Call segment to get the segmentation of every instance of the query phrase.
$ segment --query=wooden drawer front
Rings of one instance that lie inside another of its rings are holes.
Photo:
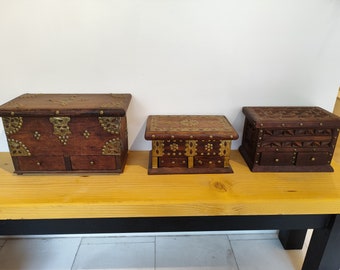
[[[115,170],[117,166],[116,165],[116,157],[114,156],[72,156],[70,157],[72,169],[75,170]]]
[[[197,149],[197,155],[205,155],[214,156],[219,155],[221,141],[219,140],[202,140],[198,142]]]
[[[295,161],[295,158],[293,153],[287,153],[267,152],[263,152],[261,155],[260,161],[260,165],[267,166],[285,166],[294,165]]]
[[[321,165],[325,165],[330,163],[331,157],[329,153],[327,152],[302,152],[304,153],[299,153],[297,154],[296,163],[297,166],[302,166]]]
[[[159,167],[187,167],[188,165],[187,157],[159,157]]]
[[[185,140],[164,140],[164,155],[172,155],[173,157],[176,156],[178,157],[182,155],[183,157],[185,154]]]
[[[20,172],[21,171],[62,171],[66,170],[64,159],[62,156],[39,156],[33,157],[29,156],[31,157],[16,157],[16,158],[18,162]]]
[[[202,157],[199,156],[194,158],[194,167],[199,168],[220,168],[224,167],[224,157],[213,157],[215,158],[209,157],[204,156]]]

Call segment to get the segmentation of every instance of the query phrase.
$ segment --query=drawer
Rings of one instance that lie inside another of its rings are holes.
[[[65,171],[66,169],[65,165],[64,158],[63,156],[28,156],[30,157],[24,156],[26,157],[16,157],[19,166],[19,170],[17,171]]]
[[[285,166],[294,165],[295,161],[294,153],[271,152],[263,152],[260,159],[259,164],[265,166]]]
[[[71,156],[70,158],[72,169],[73,170],[114,170],[117,168],[116,163],[116,156],[99,156],[86,155],[82,156]]]
[[[161,167],[185,167],[185,169],[188,165],[188,162],[187,157],[159,157],[159,162],[158,166]]]
[[[329,164],[331,159],[331,155],[327,152],[302,152],[304,153],[299,153],[297,154],[296,163],[297,166],[305,166],[320,165],[324,165]]]
[[[202,156],[198,156],[194,158],[194,167],[197,168],[220,168],[224,167],[224,157],[212,157]]]

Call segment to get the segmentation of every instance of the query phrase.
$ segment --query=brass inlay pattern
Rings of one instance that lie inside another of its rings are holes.
[[[229,161],[231,145],[231,141],[229,140],[222,140],[221,139],[220,144],[219,156],[224,157],[224,167],[229,167]]]
[[[152,143],[152,168],[158,168],[158,157],[160,157],[164,155],[164,141],[162,140],[153,140]]]
[[[171,151],[176,152],[177,151],[179,147],[177,143],[174,143],[170,144],[170,147]]]
[[[151,117],[150,122],[150,132],[212,132],[232,132],[233,130],[232,126],[229,123],[226,118],[222,117],[206,116],[173,116],[159,116]]]
[[[209,153],[213,150],[213,144],[212,143],[208,143],[204,146],[205,150],[206,151]]]
[[[53,134],[58,136],[58,138],[63,145],[66,145],[69,137],[68,135],[72,133],[71,132],[69,128],[68,123],[70,121],[70,117],[50,117],[49,121],[53,124],[54,130]]]
[[[8,139],[8,144],[10,152],[12,156],[30,156],[31,154],[28,148],[20,141],[13,139]]]
[[[119,138],[115,139],[111,139],[105,143],[105,144],[102,148],[102,154],[105,155],[120,155],[121,153],[121,143]]]
[[[163,156],[164,154],[164,141],[162,140],[155,140],[153,141],[152,142],[152,156]]]
[[[13,134],[17,132],[21,129],[23,122],[23,118],[21,117],[3,117],[3,122],[5,131],[7,135],[9,135]]]
[[[188,158],[188,168],[193,168],[194,166],[194,159],[193,157],[197,155],[197,140],[187,140],[185,144],[185,154]]]
[[[120,133],[121,121],[121,117],[98,117],[99,122],[103,129],[108,132],[112,134],[118,134]]]
[[[77,97],[77,95],[71,95],[64,98],[56,99],[49,99],[49,101],[57,104],[61,106],[66,106],[71,103],[75,101]]]

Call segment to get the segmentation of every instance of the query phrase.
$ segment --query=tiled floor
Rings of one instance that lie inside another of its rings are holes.
[[[281,246],[275,231],[266,231],[262,233],[257,233],[248,232],[208,234],[204,233],[180,234],[167,234],[111,235],[53,236],[42,236],[0,239],[0,269],[11,270],[24,270],[28,269],[37,270],[118,269],[130,270],[134,269],[143,270],[206,270],[210,269],[215,270],[273,270],[296,270],[301,268],[309,237],[307,239],[303,250],[286,251]]]

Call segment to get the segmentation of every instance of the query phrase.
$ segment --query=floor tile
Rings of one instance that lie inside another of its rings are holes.
[[[11,239],[6,241],[6,242],[0,251],[0,263],[1,269],[22,270],[20,269],[31,270],[29,269],[36,270],[69,270],[72,266],[74,258],[80,243],[80,238],[49,238],[47,239]]]
[[[293,270],[300,269],[302,264],[303,258],[303,251],[299,250],[292,250],[288,251],[284,250],[279,240],[277,239],[262,239],[260,240],[230,240],[231,244],[238,266],[240,270],[273,270],[271,269],[280,270]]]
[[[278,234],[273,232],[274,233],[258,233],[240,234],[228,234],[229,239],[230,241],[235,240],[257,240],[272,239],[276,239],[278,238]]]
[[[238,270],[237,265],[228,239],[226,235],[205,235],[203,236],[188,236],[156,237],[156,269],[159,270],[180,269],[221,270]]]
[[[116,237],[83,237],[81,243],[82,245],[89,244],[89,245],[94,244],[108,244],[127,243],[155,243],[155,237],[153,236],[148,237],[150,236],[142,237],[144,236],[138,237],[132,237],[128,235],[124,236]]]
[[[105,237],[101,238],[84,238],[81,244],[72,269],[126,269],[130,270],[137,269],[149,270],[154,269],[155,253],[155,242],[154,237],[114,237],[112,238]]]

